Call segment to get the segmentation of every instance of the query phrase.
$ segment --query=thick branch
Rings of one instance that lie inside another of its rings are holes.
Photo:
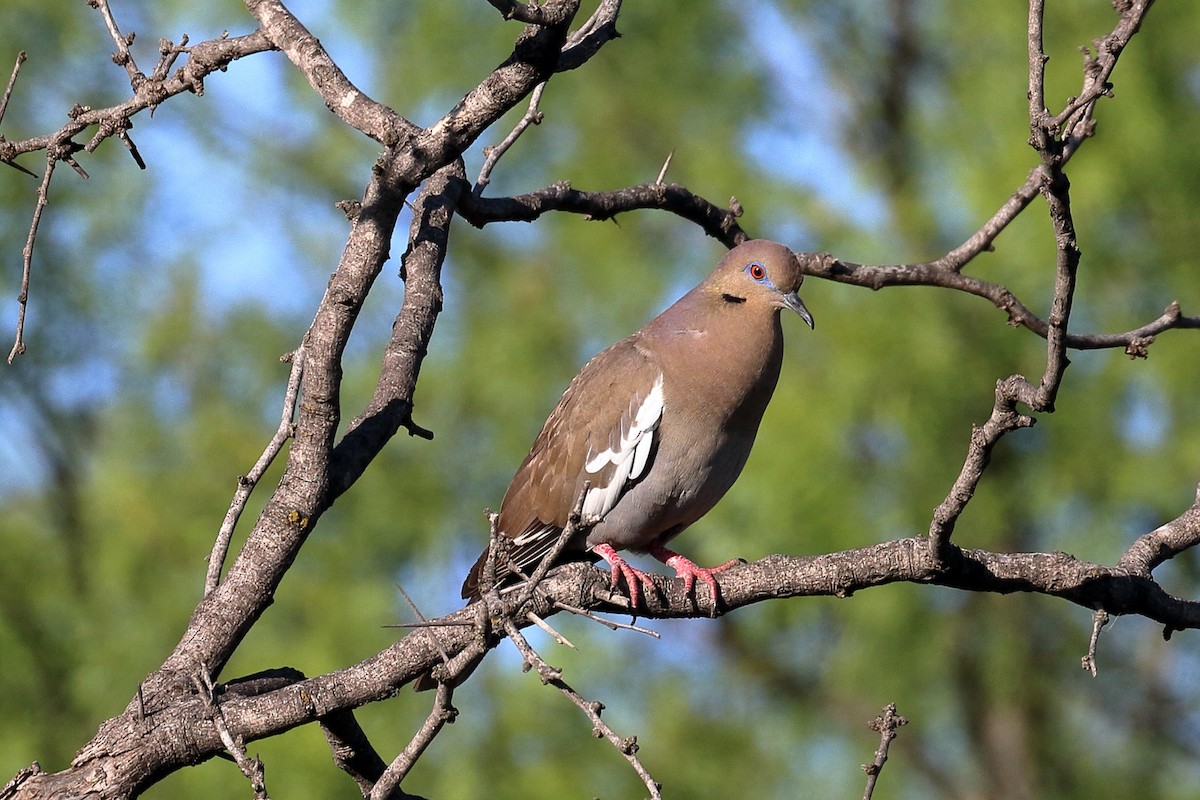
[[[385,349],[375,393],[366,408],[352,423],[335,451],[337,482],[334,491],[339,494],[354,482],[387,441],[404,425],[412,435],[433,436],[412,422],[412,399],[419,373],[443,300],[440,276],[447,249],[454,207],[466,185],[462,161],[458,160],[429,179],[415,205],[408,250],[403,257],[402,273],[405,280],[404,302],[393,324],[391,339]]]
[[[857,591],[898,582],[929,583],[984,593],[1032,592],[1061,598],[1088,609],[1143,616],[1174,630],[1200,627],[1200,604],[1170,596],[1152,578],[1129,569],[1086,562],[1064,553],[999,553],[951,548],[948,556],[934,557],[926,537],[913,537],[820,556],[771,556],[718,575],[724,612],[763,601],[798,596],[848,596]],[[496,640],[475,626],[483,623],[475,604],[438,620],[438,646],[424,629],[414,632],[372,658],[333,673],[299,681],[253,696],[222,696],[221,711],[226,732],[246,743],[389,697],[442,662],[443,656],[477,658],[474,648],[495,646]],[[158,775],[218,754],[225,747],[202,697],[188,691],[147,696],[145,706],[132,705],[123,715],[104,724],[96,740],[106,743],[104,749],[84,748],[72,763],[84,772],[28,774],[20,788],[24,797],[54,797],[67,790],[78,791],[81,773],[102,797],[110,795],[102,787],[143,788]],[[529,612],[545,619],[564,607],[625,613],[626,598],[611,588],[608,572],[577,562],[554,571],[524,607],[503,609],[517,626],[529,625]],[[643,616],[653,618],[689,618],[707,616],[686,592],[682,580],[654,576],[659,593],[649,598]],[[1165,528],[1175,543],[1200,540],[1200,515],[1194,506]],[[146,754],[152,754],[157,768],[147,774]]]
[[[288,57],[329,109],[344,122],[375,140],[387,145],[395,144],[401,138],[415,135],[420,129],[388,107],[368,97],[351,82],[317,39],[279,0],[246,0],[246,7],[259,23],[265,36]]]

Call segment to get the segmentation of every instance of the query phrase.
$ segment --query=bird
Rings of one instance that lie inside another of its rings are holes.
[[[720,595],[714,575],[743,562],[739,559],[706,569],[666,546],[672,539],[707,513],[727,492],[743,470],[781,371],[783,352],[781,310],[793,310],[812,329],[814,319],[797,293],[804,276],[796,253],[778,242],[753,238],[731,248],[703,281],[632,335],[608,347],[586,363],[561,396],[507,488],[494,527],[507,540],[493,561],[496,589],[523,582],[555,547],[581,499],[583,522],[556,560],[606,561],[614,591],[624,581],[632,610],[639,609],[641,590],[656,591],[650,576],[627,562],[617,550],[647,553],[674,570],[690,598],[697,578],[708,586],[714,610]],[[485,548],[461,587],[464,600],[478,600],[489,551]]]

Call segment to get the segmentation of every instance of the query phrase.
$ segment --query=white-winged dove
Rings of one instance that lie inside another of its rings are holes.
[[[498,532],[512,540],[496,560],[497,584],[510,585],[514,575],[529,575],[558,541],[582,493],[584,519],[597,522],[566,547],[567,558],[604,559],[611,566],[613,587],[624,578],[633,610],[639,607],[639,582],[654,590],[650,577],[626,563],[615,551],[647,552],[673,569],[691,593],[696,577],[709,585],[714,605],[719,598],[714,574],[738,563],[737,559],[715,568],[702,568],[665,546],[670,540],[710,510],[735,482],[747,459],[781,370],[783,343],[779,310],[791,308],[812,328],[813,319],[796,292],[802,281],[801,267],[793,252],[781,244],[753,239],[732,249],[705,280],[633,335],[602,351],[586,364],[562,395],[506,491],[497,522]],[[487,554],[485,549],[461,588],[464,599],[476,599]]]

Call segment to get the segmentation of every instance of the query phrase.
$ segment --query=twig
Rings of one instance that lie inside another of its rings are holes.
[[[256,485],[281,451],[284,443],[293,435],[295,413],[304,371],[305,347],[302,345],[281,360],[290,360],[292,364],[286,389],[279,426],[256,463],[245,476],[239,476],[237,489],[220,528],[213,549],[209,555],[205,583],[205,596],[216,589],[220,582],[221,571],[238,521]]]
[[[895,285],[934,285],[966,292],[988,299],[1009,314],[1010,323],[1028,328],[1040,336],[1049,337],[1051,325],[1031,313],[1006,287],[959,275],[964,266],[990,247],[998,235],[1055,179],[1044,160],[1028,174],[1025,183],[965,242],[935,261],[919,264],[866,266],[824,257],[813,260],[811,274],[845,283],[877,289]],[[1044,85],[1045,55],[1042,51],[1042,0],[1034,0],[1029,9],[1029,111],[1031,124],[1040,127],[1034,136],[1035,146],[1042,136],[1049,142],[1058,137],[1053,160],[1059,170],[1066,165],[1095,126],[1091,114],[1098,97],[1111,95],[1110,77],[1122,51],[1139,28],[1152,2],[1128,2],[1114,30],[1097,41],[1097,54],[1085,63],[1083,87],[1078,98],[1071,98],[1059,114],[1051,117],[1045,108]],[[1154,336],[1170,328],[1200,328],[1200,317],[1182,317],[1177,303],[1172,303],[1160,318],[1136,330],[1118,334],[1082,335],[1061,331],[1067,347],[1078,349],[1124,347],[1131,356],[1144,356]]]
[[[1097,677],[1097,662],[1096,655],[1098,642],[1101,629],[1110,622],[1110,615],[1105,611],[1101,609],[1094,612],[1093,617],[1093,626],[1086,655],[1081,658],[1081,667],[1090,673],[1092,677]]]
[[[134,41],[135,34],[122,35],[112,14],[107,0],[88,0],[88,4],[99,10],[110,35],[118,49],[113,58],[114,62],[125,69],[130,79],[132,88],[136,91],[145,80],[145,75],[139,70],[129,49],[129,45]]]
[[[427,624],[428,620],[422,613],[416,604],[398,581],[395,585],[397,590],[403,598],[410,609],[419,622],[425,624],[425,628],[435,647],[438,651],[444,664],[448,664],[450,660],[450,656],[442,645],[441,641],[432,629],[434,627]]]
[[[0,124],[3,121],[12,92],[21,67],[27,57],[27,53],[21,50],[18,54],[11,74],[2,96],[0,96]]]
[[[164,80],[170,72],[179,55],[190,52],[188,46],[189,38],[186,33],[181,35],[180,42],[177,46],[168,39],[160,39],[159,49],[160,58],[151,75],[151,80],[158,81]]]
[[[3,162],[23,172],[34,174],[13,160],[20,154],[42,150],[46,151],[47,169],[43,174],[29,234],[23,253],[23,268],[15,342],[7,358],[9,364],[26,351],[23,333],[27,307],[32,255],[38,227],[47,202],[49,182],[58,161],[66,163],[84,179],[89,178],[87,173],[72,155],[84,148],[74,142],[72,138],[92,126],[99,126],[101,131],[88,145],[93,149],[105,136],[118,135],[127,131],[129,118],[145,108],[152,107],[167,97],[187,91],[196,91],[204,76],[215,70],[224,68],[235,59],[271,48],[270,42],[258,32],[245,36],[204,43],[195,50],[201,57],[194,57],[176,77],[159,85],[156,93],[137,92],[134,97],[111,107],[98,110],[78,105],[70,110],[68,123],[52,133],[20,141],[3,141]],[[2,105],[6,107],[24,54],[20,55],[2,99]],[[140,168],[145,166],[126,133],[123,139]],[[107,15],[107,3],[97,0],[93,5]]]
[[[369,800],[385,800],[401,795],[400,784],[404,778],[429,745],[446,724],[454,722],[459,712],[451,705],[453,686],[448,682],[440,682],[437,687],[433,708],[420,728],[401,753],[395,758],[372,788],[368,796]]]
[[[501,535],[498,526],[499,514],[494,512],[489,509],[485,509],[485,514],[489,527],[489,539],[487,552],[479,579],[478,592],[485,605],[490,609],[499,609],[501,605],[498,585],[498,560],[502,550],[508,546],[509,540]]]
[[[30,283],[33,251],[41,218],[48,201],[48,190],[57,160],[52,152],[48,151],[45,170],[37,192],[37,199],[26,242],[22,251],[22,273],[21,286],[18,296],[18,312],[14,344],[7,358],[7,363],[12,364],[16,357],[26,352],[26,347],[23,336],[25,317],[27,309]]]
[[[1047,202],[1056,240],[1056,261],[1054,294],[1048,320],[1046,364],[1041,382],[1032,399],[1031,407],[1036,411],[1053,412],[1058,389],[1069,362],[1066,356],[1068,323],[1074,295],[1080,254],[1070,206],[1069,184],[1063,172],[1062,143],[1056,138],[1052,120],[1044,104],[1044,69],[1047,58],[1042,48],[1043,0],[1031,0],[1029,8],[1029,120],[1032,142],[1048,172],[1041,191]]]
[[[931,286],[959,291],[986,299],[1007,314],[1010,325],[1023,327],[1043,338],[1048,336],[1050,325],[1029,310],[1006,286],[965,275],[956,270],[986,247],[986,240],[994,231],[986,227],[950,254],[935,261],[910,264],[880,265],[865,265],[839,259],[829,254],[801,254],[805,274],[842,283],[876,290],[893,286]],[[1200,329],[1200,316],[1183,316],[1178,302],[1172,302],[1160,317],[1136,329],[1114,334],[1093,334],[1065,333],[1065,342],[1069,348],[1082,350],[1124,348],[1129,355],[1143,357],[1156,336],[1170,329]],[[1044,174],[1040,168],[1034,174]]]
[[[1049,117],[1045,103],[1044,84],[1045,64],[1049,60],[1043,49],[1043,24],[1044,0],[1030,0],[1028,14],[1027,37],[1028,72],[1028,90],[1027,94],[1030,123],[1035,137],[1045,134]]]
[[[1126,3],[1121,10],[1121,18],[1111,33],[1095,41],[1096,51],[1095,56],[1085,56],[1085,64],[1083,85],[1079,95],[1066,103],[1062,111],[1050,121],[1064,141],[1065,155],[1069,156],[1093,130],[1092,112],[1099,97],[1112,97],[1112,88],[1108,81],[1122,52],[1141,25],[1154,0],[1140,0]]]
[[[109,125],[117,118],[128,119],[145,109],[152,109],[170,97],[183,93],[203,93],[203,79],[215,71],[225,70],[234,60],[276,48],[260,30],[243,36],[226,37],[205,41],[189,48],[190,57],[186,65],[155,85],[154,91],[139,90],[131,97],[109,107],[99,108],[77,106],[68,112],[69,121],[54,132],[24,140],[6,142],[4,150],[8,158],[30,152],[57,147],[67,147],[73,138],[89,127]],[[118,133],[114,126],[112,133]]]
[[[585,533],[599,521],[598,519],[583,520],[582,515],[583,505],[591,486],[590,480],[584,482],[575,503],[568,517],[567,523],[554,545],[542,558],[537,567],[529,577],[522,592],[514,606],[517,610],[528,603],[536,589],[550,569],[557,565],[558,558],[572,539],[580,534]]]
[[[990,461],[992,450],[1002,437],[1017,429],[1031,427],[1035,422],[1034,418],[1016,412],[1016,402],[1022,397],[1031,393],[1033,389],[1023,377],[1016,375],[997,382],[993,408],[990,416],[983,426],[973,426],[967,456],[960,471],[947,495],[935,510],[930,523],[928,543],[931,557],[943,562],[949,555],[950,539],[957,521],[970,501]]]
[[[193,675],[193,682],[202,698],[211,720],[226,750],[252,785],[255,800],[270,800],[265,784],[265,767],[259,758],[250,758],[240,737],[234,737],[226,724],[213,681],[207,669],[203,669],[200,673]]]
[[[590,619],[615,631],[621,629],[628,630],[650,636],[657,639],[661,638],[661,634],[656,631],[633,624],[617,622],[599,616],[588,610],[563,603],[557,599],[551,598],[553,606],[577,615]]]
[[[444,303],[440,276],[448,248],[450,231],[458,198],[468,190],[462,159],[456,159],[428,179],[418,196],[409,233],[408,247],[402,258],[402,276],[405,282],[404,298],[392,327],[392,334],[384,351],[373,396],[361,413],[350,423],[334,451],[332,468],[333,496],[338,496],[353,484],[388,440],[403,426],[411,436],[432,440],[434,434],[413,422],[413,397],[421,367]],[[390,240],[392,231],[376,230],[363,236],[374,238],[373,247],[382,247],[382,242]],[[364,224],[363,217],[356,217],[355,231],[372,228],[376,223]]]
[[[532,91],[526,111],[513,129],[499,144],[484,148],[485,160],[472,191],[478,196],[490,182],[490,176],[497,162],[527,129],[532,125],[538,125],[544,120],[544,115],[539,109],[541,98],[548,83],[542,82]]]
[[[887,760],[889,747],[896,734],[898,728],[908,724],[908,719],[898,715],[895,703],[891,703],[885,707],[882,715],[874,719],[869,725],[870,729],[877,731],[881,734],[880,744],[876,751],[874,760],[871,764],[863,765],[862,769],[868,774],[863,800],[871,800],[879,776]]]
[[[560,644],[568,647],[572,649],[578,649],[574,644],[540,617],[531,611],[525,615],[528,620],[548,634]]]
[[[526,669],[533,668],[543,683],[555,687],[585,713],[593,725],[593,735],[608,740],[621,754],[632,767],[649,791],[652,799],[661,800],[661,785],[656,782],[637,757],[638,746],[636,736],[622,738],[600,718],[604,705],[597,701],[587,701],[562,679],[561,670],[548,665],[529,644],[511,619],[506,618],[503,623],[506,633],[525,660]]]

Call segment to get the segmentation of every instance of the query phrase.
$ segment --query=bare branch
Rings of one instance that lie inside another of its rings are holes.
[[[121,130],[113,121],[120,119],[128,119],[141,111],[154,108],[168,98],[187,92],[203,93],[203,81],[212,72],[225,69],[234,60],[276,48],[259,30],[246,36],[226,37],[202,42],[190,48],[188,63],[172,76],[161,81],[144,81],[132,97],[117,105],[100,109],[78,106],[70,112],[68,123],[50,134],[19,141],[6,142],[4,152],[6,162],[21,154],[57,147],[62,148],[77,147],[71,140],[89,127],[108,125],[113,136]]]
[[[303,374],[304,358],[304,348],[302,345],[282,360],[290,360],[292,364],[286,388],[279,426],[265,449],[247,475],[238,477],[238,487],[220,528],[212,551],[209,556],[205,582],[205,595],[211,593],[220,582],[220,576],[235,528],[254,488],[281,451],[285,442],[293,435],[295,412]]]
[[[1155,568],[1176,555],[1200,544],[1200,486],[1197,486],[1196,500],[1185,512],[1175,519],[1138,538],[1118,561],[1117,567],[1148,578]]]
[[[1056,260],[1054,294],[1048,319],[1046,364],[1041,382],[1029,405],[1036,411],[1053,411],[1058,389],[1069,362],[1066,356],[1068,323],[1073,302],[1080,256],[1070,204],[1069,182],[1063,170],[1062,143],[1057,139],[1044,99],[1044,69],[1047,58],[1042,48],[1043,0],[1031,0],[1029,14],[1029,121],[1031,133],[1030,141],[1039,154],[1048,176],[1040,189],[1047,202],[1056,242]]]
[[[526,614],[526,618],[536,626],[555,639],[558,643],[571,649],[578,649],[574,644],[540,617],[531,611]]]
[[[126,35],[121,34],[107,0],[88,0],[88,4],[99,11],[107,29],[116,46],[117,50],[113,57],[113,62],[125,69],[129,77],[132,88],[137,91],[141,83],[145,81],[145,75],[139,70],[129,49],[129,45],[133,43],[135,37],[133,33]]]
[[[621,623],[603,618],[585,609],[555,601],[554,607],[589,619],[614,631],[623,629],[643,634],[658,639],[662,636],[656,631],[628,623]]]
[[[875,757],[873,763],[861,767],[868,775],[863,800],[871,800],[879,776],[887,760],[890,745],[896,736],[898,728],[908,724],[908,719],[898,715],[895,702],[885,707],[882,715],[875,718],[869,725],[871,729],[880,733],[881,737],[880,745],[875,752]]]
[[[453,723],[459,712],[451,704],[453,692],[453,685],[446,682],[439,682],[433,708],[420,728],[404,749],[388,767],[371,790],[369,796],[370,800],[385,800],[404,796],[400,784],[416,762],[447,723]]]
[[[354,780],[365,796],[385,770],[387,766],[370,743],[364,732],[351,711],[343,711],[328,715],[319,720],[320,727],[330,748],[334,763]]]
[[[419,128],[388,107],[368,97],[351,82],[315,36],[278,0],[246,0],[246,7],[259,23],[264,34],[279,50],[283,51],[333,113],[348,125],[381,143],[391,145],[416,134]]]
[[[159,44],[160,60],[156,65],[150,79],[154,81],[162,81],[166,78],[179,56],[191,50],[187,47],[189,39],[188,34],[182,34],[178,45],[167,39],[161,39]]]
[[[543,683],[555,687],[584,713],[592,723],[594,736],[605,739],[617,749],[635,771],[650,793],[650,797],[661,800],[661,785],[656,782],[637,757],[638,747],[636,736],[621,737],[601,719],[601,713],[604,707],[602,703],[585,699],[562,679],[561,670],[548,665],[520,633],[511,619],[505,618],[504,623],[507,634],[524,657],[526,666],[534,669]]]
[[[455,205],[466,188],[462,161],[456,160],[428,180],[416,202],[409,237],[409,247],[402,259],[402,275],[406,286],[402,305],[393,325],[391,337],[384,351],[374,394],[364,410],[353,420],[333,453],[337,482],[335,492],[339,493],[352,484],[384,445],[403,426],[412,435],[431,440],[433,434],[412,421],[413,396],[420,370],[443,303],[441,271],[446,255]]]
[[[479,196],[490,181],[491,173],[498,161],[526,130],[530,125],[539,125],[543,120],[543,115],[539,108],[541,97],[547,84],[542,81],[531,94],[527,110],[510,133],[497,145],[484,148],[485,161],[472,191]]]
[[[1043,135],[1049,115],[1045,105],[1044,84],[1045,65],[1048,59],[1043,49],[1043,24],[1044,0],[1030,0],[1029,5],[1027,33],[1028,68],[1028,82],[1029,120],[1035,137]],[[1038,148],[1041,143],[1035,139],[1032,143]]]
[[[1110,616],[1105,610],[1097,610],[1093,615],[1093,624],[1087,652],[1081,659],[1081,667],[1089,672],[1092,677],[1096,677],[1098,671],[1096,653],[1101,629],[1110,622]]]
[[[22,271],[21,286],[18,296],[18,312],[14,344],[7,358],[7,363],[12,364],[15,358],[27,351],[24,339],[24,325],[28,302],[34,246],[43,213],[48,202],[48,191],[57,160],[54,153],[48,153],[42,179],[37,191],[37,198],[32,219],[26,241],[22,251]]]
[[[250,758],[246,751],[244,742],[231,733],[225,721],[210,673],[205,669],[193,677],[198,694],[202,699],[209,718],[213,724],[224,746],[225,750],[234,760],[253,788],[255,800],[270,800],[265,784],[264,764],[257,758]]]
[[[958,518],[971,500],[989,462],[993,448],[1007,434],[1018,429],[1033,426],[1034,418],[1016,412],[1016,404],[1023,394],[1030,394],[1033,389],[1023,377],[1016,375],[997,382],[992,414],[982,427],[973,427],[967,457],[950,491],[934,512],[929,529],[930,555],[939,559],[946,556],[950,538]]]
[[[427,129],[421,132],[412,143],[412,150],[402,155],[406,164],[415,152],[422,154],[424,160],[439,167],[462,155],[481,134],[555,72],[567,37],[567,28],[578,9],[579,0],[545,0],[540,7],[548,16],[562,21],[552,25],[526,27],[515,44],[512,56],[498,67],[466,95],[448,112]]]
[[[0,96],[0,124],[3,121],[12,92],[21,67],[27,57],[26,51],[20,51],[17,56],[13,69],[2,96]]]
[[[667,211],[695,223],[710,236],[731,247],[751,237],[736,223],[742,209],[735,207],[723,209],[677,184],[649,183],[610,191],[588,192],[573,189],[569,182],[560,182],[533,192],[508,198],[484,198],[464,194],[459,206],[459,212],[471,225],[481,228],[489,223],[508,221],[534,221],[547,212],[558,211],[581,214],[592,220],[610,219],[623,212],[645,209],[658,209]]]
[[[555,68],[556,73],[575,69],[583,65],[608,42],[620,36],[616,29],[616,23],[623,0],[601,0],[593,15],[581,26],[568,37]]]
[[[805,274],[875,290],[893,286],[928,286],[951,289],[984,298],[1007,313],[1010,324],[1025,328],[1044,338],[1049,335],[1050,325],[1032,312],[1006,287],[942,268],[937,261],[925,263],[871,266],[842,260],[828,254],[801,254]],[[1064,340],[1069,349],[1088,349],[1124,348],[1132,355],[1145,356],[1147,347],[1156,336],[1167,330],[1200,328],[1200,316],[1183,316],[1178,302],[1173,302],[1160,317],[1140,327],[1125,332],[1108,334],[1090,334],[1066,333]]]
[[[1132,37],[1137,33],[1154,0],[1131,0],[1113,6],[1120,11],[1120,20],[1111,33],[1095,41],[1095,55],[1085,57],[1082,88],[1079,96],[1068,101],[1062,110],[1050,121],[1050,125],[1056,128],[1065,145],[1064,155],[1068,158],[1083,140],[1093,134],[1094,126],[1092,112],[1099,97],[1112,97],[1112,87],[1109,80],[1120,56]]]
[[[856,591],[897,582],[944,585],[968,591],[1001,593],[1034,592],[1061,598],[1092,611],[1100,608],[1111,614],[1135,614],[1157,621],[1174,630],[1200,628],[1200,603],[1173,598],[1151,579],[1121,569],[1087,562],[1064,553],[1000,553],[952,548],[948,557],[933,558],[926,537],[914,537],[832,554],[805,557],[773,556],[719,574],[723,613],[753,603],[803,596],[848,596]],[[441,656],[422,631],[416,631],[370,659],[336,672],[289,684],[256,696],[228,696],[219,704],[229,734],[244,742],[276,734],[388,696],[441,663]],[[161,752],[175,754],[180,766],[227,748],[217,731],[209,726],[194,726],[183,731],[161,727],[148,730],[136,724],[139,708],[135,699],[121,716],[104,725],[101,738],[83,747],[75,761],[115,770],[125,770],[136,753],[161,745]],[[545,619],[566,606],[625,614],[612,598],[607,571],[574,562],[551,573],[525,608],[506,611],[506,633],[528,623],[526,611]],[[480,634],[488,620],[483,604],[476,603],[435,622],[477,621],[476,627],[449,625],[441,629],[443,647],[451,656],[447,681],[466,673],[495,642]],[[643,613],[654,618],[695,618],[703,615],[678,579],[663,579],[666,585],[659,606]],[[203,711],[187,705],[203,701],[185,692],[155,696],[155,713],[178,713],[189,719]],[[29,777],[43,789],[53,788],[67,773]],[[549,667],[538,672],[554,682],[554,671]],[[609,739],[623,747],[625,742],[613,734]],[[122,737],[136,737],[138,747]],[[158,738],[172,736],[169,746]]]

